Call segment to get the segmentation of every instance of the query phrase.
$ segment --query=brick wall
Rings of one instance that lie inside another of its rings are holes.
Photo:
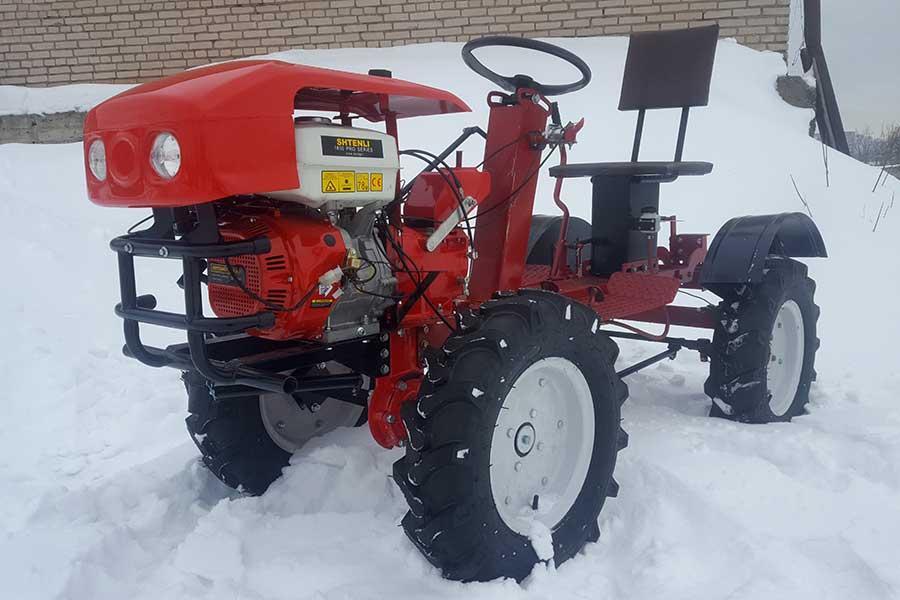
[[[535,37],[621,35],[632,31],[687,27],[719,21],[724,37],[734,37],[750,47],[786,51],[789,20],[789,0],[448,0],[440,1],[384,0],[283,1],[275,0],[179,0],[155,3],[145,0],[76,0],[60,1],[0,0],[0,84],[43,86],[75,82],[138,82],[209,62],[293,48],[323,48],[396,45],[445,40],[461,41],[491,32]]]

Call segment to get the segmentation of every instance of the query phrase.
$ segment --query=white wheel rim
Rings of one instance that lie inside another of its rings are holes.
[[[559,357],[549,357],[536,362],[526,369],[515,381],[500,410],[492,438],[490,458],[490,481],[494,502],[503,521],[513,531],[526,536],[532,533],[533,520],[553,530],[572,508],[583,487],[593,454],[595,431],[594,405],[590,388],[580,369],[569,360]],[[538,509],[533,509],[534,496],[538,496]]]
[[[769,358],[767,369],[767,388],[770,395],[769,408],[775,416],[784,416],[794,403],[803,368],[805,345],[805,333],[802,312],[798,304],[793,299],[784,302],[777,313],[771,336]]]
[[[332,398],[327,398],[316,411],[301,407],[290,394],[269,393],[260,395],[259,402],[262,421],[267,433],[276,445],[287,452],[294,453],[312,438],[322,435],[339,427],[351,427],[357,423],[363,411],[362,406],[343,402]],[[339,374],[352,371],[335,363],[329,363],[323,371],[327,374]]]

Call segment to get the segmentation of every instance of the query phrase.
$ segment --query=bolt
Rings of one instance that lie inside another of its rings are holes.
[[[390,370],[389,366],[385,364],[382,364],[380,368],[380,373],[384,375],[388,374]]]
[[[522,467],[522,463],[519,461],[517,461],[514,466],[515,471],[521,471]]]
[[[319,364],[318,362],[317,368],[320,370],[325,370],[326,368],[326,363],[324,362],[320,362]]]
[[[408,389],[408,384],[404,381],[400,381],[396,384],[396,388],[401,391],[404,391]]]
[[[288,276],[287,278],[287,282],[289,283],[293,283],[293,276]]]
[[[126,253],[132,253],[134,249],[132,244],[129,242],[124,245],[124,249]]]
[[[507,436],[508,438],[512,438],[514,436],[515,432],[513,428],[509,428],[507,431]]]
[[[537,445],[537,449],[538,451],[542,451],[544,447],[544,443],[543,442],[539,442]]]
[[[387,342],[389,338],[388,334],[386,333],[382,333],[380,336],[380,341],[385,342]]]
[[[163,246],[158,251],[160,256],[163,257],[167,257],[169,253],[167,247]]]
[[[278,421],[276,424],[276,429],[278,429],[280,431],[285,429],[286,425],[287,424],[283,421]]]
[[[366,331],[364,327],[360,326],[356,331],[357,335],[361,336],[365,335]]]
[[[783,365],[783,361],[782,359],[778,359],[778,361],[777,361],[779,365]]]
[[[546,385],[546,379],[544,378],[539,378],[538,383],[539,387],[545,387]]]
[[[383,348],[379,353],[382,358],[387,358],[390,354],[389,350],[387,348]]]
[[[508,496],[504,498],[504,503],[505,505],[509,505],[511,502],[511,498]]]
[[[780,323],[777,323],[777,328],[781,329],[782,327],[782,323],[778,322]]]
[[[324,424],[324,421],[319,419],[315,421],[314,425],[316,429],[322,428]]]
[[[774,355],[772,355],[770,360],[772,361],[770,362],[775,362],[777,359],[778,358]]]
[[[388,424],[392,424],[396,422],[396,417],[392,414],[386,414],[385,419]]]
[[[318,412],[321,407],[322,406],[318,403],[311,403],[309,409],[310,407],[310,411],[314,413]]]
[[[530,417],[532,418],[536,418],[537,414],[537,413],[536,409],[531,409],[529,413]]]
[[[546,486],[548,484],[548,480],[549,481],[547,477],[543,477],[541,480],[541,484],[542,486]]]
[[[557,428],[559,429],[563,428],[564,424],[565,423],[561,420],[557,421]]]

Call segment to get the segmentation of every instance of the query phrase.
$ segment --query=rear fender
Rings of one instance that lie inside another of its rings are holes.
[[[821,233],[811,218],[802,213],[782,213],[780,214],[737,217],[730,220],[717,233],[709,249],[701,271],[700,282],[704,287],[721,284],[756,283],[762,280],[766,256],[773,255],[796,257],[828,257]]]

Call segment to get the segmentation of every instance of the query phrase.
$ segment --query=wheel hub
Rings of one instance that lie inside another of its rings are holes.
[[[536,520],[553,529],[571,509],[583,486],[593,453],[595,417],[591,391],[581,370],[569,360],[559,357],[551,357],[535,362],[519,376],[510,390],[499,413],[492,440],[490,476],[493,495],[498,512],[508,527],[523,535],[529,535],[532,520]]]
[[[516,453],[521,457],[527,456],[533,448],[535,443],[535,429],[531,423],[525,423],[520,426],[516,435],[514,444]]]

